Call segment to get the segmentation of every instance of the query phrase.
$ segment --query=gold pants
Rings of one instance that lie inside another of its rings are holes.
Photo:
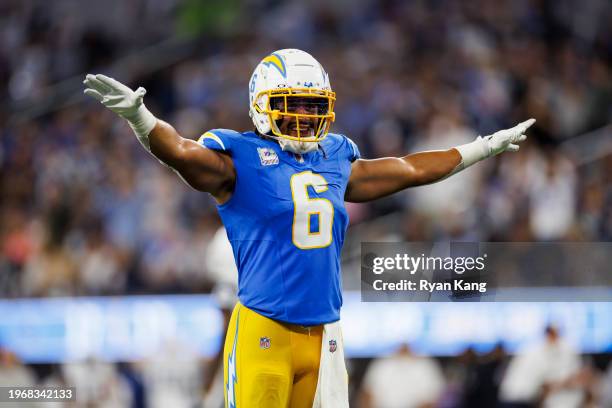
[[[308,327],[283,323],[263,316],[238,303],[235,307],[229,325],[224,350],[224,368],[225,404],[227,408],[311,408],[317,384],[323,331],[323,325]]]

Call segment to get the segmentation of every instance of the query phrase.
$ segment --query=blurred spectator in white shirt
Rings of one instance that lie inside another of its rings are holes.
[[[581,374],[582,363],[580,356],[573,347],[561,339],[557,328],[548,325],[545,340],[542,344],[522,353],[516,355],[511,361],[502,382],[500,390],[500,400],[509,407],[529,406],[540,401],[543,407],[558,408],[569,408],[580,407],[584,397],[583,389],[578,380]]]
[[[437,361],[429,357],[414,355],[406,344],[394,355],[374,361],[369,368],[364,379],[360,401],[362,408],[422,408],[435,406],[444,389],[445,383],[442,371]]]
[[[127,381],[122,377],[114,364],[93,359],[79,362],[69,363],[62,366],[63,375],[67,386],[76,388],[76,407],[89,407],[93,406],[101,408],[117,408],[130,406],[132,399],[132,391]]]
[[[530,224],[532,232],[537,240],[551,240],[564,238],[569,232],[575,221],[576,185],[576,176],[574,166],[563,156],[552,151],[543,163],[543,168],[539,168],[530,175],[529,180],[530,189],[529,193],[530,201]]]
[[[201,358],[192,350],[182,344],[177,340],[168,340],[160,349],[157,354],[146,360],[140,365],[143,376],[146,395],[147,406],[151,408],[164,408],[168,407],[179,408],[191,408],[200,404],[202,399],[204,381]]]
[[[217,301],[220,305],[222,309],[232,310],[237,301],[238,273],[233,254],[233,250],[227,236],[227,233],[224,227],[219,227],[206,250],[206,268],[210,278],[215,284],[213,291]]]
[[[215,284],[213,289],[213,293],[223,313],[224,319],[223,333],[227,330],[232,311],[234,306],[238,300],[237,296],[238,284],[238,273],[234,258],[233,251],[231,244],[228,239],[226,229],[222,226],[217,229],[213,238],[210,242],[206,250],[206,268],[210,278]],[[205,406],[222,406],[224,397],[223,367],[222,362],[223,348],[221,347],[209,366],[206,384],[206,393]]]

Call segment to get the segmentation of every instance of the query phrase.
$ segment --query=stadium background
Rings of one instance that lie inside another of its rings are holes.
[[[348,300],[359,286],[358,244],[366,240],[608,241],[612,238],[611,7],[607,1],[365,1],[197,1],[157,0],[92,2],[67,0],[54,2],[5,0],[0,3],[0,265],[0,350],[0,384],[75,384],[81,389],[79,406],[194,406],[208,384],[222,319],[212,297],[190,298],[205,310],[190,326],[193,336],[202,335],[198,357],[185,358],[186,348],[163,339],[159,349],[131,344],[131,354],[86,354],[92,350],[107,350],[107,345],[85,346],[76,360],[64,344],[42,344],[35,339],[65,338],[44,325],[56,318],[68,326],[65,309],[54,314],[49,298],[82,299],[84,303],[69,303],[83,315],[73,344],[92,343],[88,336],[113,338],[112,324],[107,334],[94,331],[104,299],[90,296],[157,295],[141,311],[155,321],[156,306],[169,301],[179,317],[182,311],[167,294],[210,294],[218,279],[207,270],[207,248],[219,224],[212,200],[189,189],[172,173],[145,153],[126,124],[81,94],[85,72],[104,73],[148,90],[145,102],[155,114],[175,125],[182,135],[194,139],[209,128],[250,129],[246,85],[255,64],[273,49],[292,47],[308,50],[325,66],[338,97],[334,130],[349,135],[369,158],[454,146],[533,116],[538,120],[520,154],[504,154],[442,183],[410,191],[369,204],[348,206],[352,222],[344,257],[344,280]],[[352,406],[416,406],[435,399],[437,406],[496,406],[499,388],[511,359],[503,348],[515,330],[524,332],[523,344],[543,342],[544,325],[554,322],[582,353],[575,388],[595,406],[612,406],[611,305],[517,305],[520,315],[496,305],[456,309],[452,319],[440,306],[411,307],[389,304],[358,308],[364,318],[348,329],[362,344],[350,361]],[[422,330],[406,329],[413,337],[402,339],[424,356],[413,357],[406,346],[390,358],[383,357],[401,345],[402,329],[389,341],[385,331],[368,327],[386,314],[389,331],[417,316],[430,323],[434,307],[440,324],[449,326],[435,337],[448,347],[428,347]],[[451,330],[452,322],[482,322],[480,333]],[[489,326],[513,313],[512,321],[495,331]],[[397,405],[377,404],[381,388]],[[18,325],[36,316],[41,327]],[[601,342],[584,340],[598,331]],[[570,325],[587,319],[592,325]],[[216,406],[212,395],[204,406]]]

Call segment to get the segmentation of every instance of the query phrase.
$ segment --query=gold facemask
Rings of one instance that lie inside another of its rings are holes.
[[[269,118],[272,132],[274,136],[288,140],[302,142],[319,142],[327,136],[332,122],[335,120],[334,106],[336,98],[334,91],[308,88],[280,88],[278,89],[262,91],[256,95],[253,105],[257,112],[267,114]],[[295,118],[297,135],[293,136],[283,133],[278,126],[277,121],[286,117]],[[301,135],[300,120],[314,120],[315,135]],[[267,96],[264,110],[259,102],[260,102],[264,96]],[[304,113],[299,113],[295,111],[298,105]]]

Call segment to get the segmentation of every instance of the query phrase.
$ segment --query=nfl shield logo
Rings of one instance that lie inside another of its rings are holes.
[[[337,350],[337,344],[336,340],[330,340],[329,343],[329,350],[332,354],[333,353]]]
[[[269,349],[271,344],[270,338],[268,337],[261,337],[260,340],[260,348],[265,349]]]

